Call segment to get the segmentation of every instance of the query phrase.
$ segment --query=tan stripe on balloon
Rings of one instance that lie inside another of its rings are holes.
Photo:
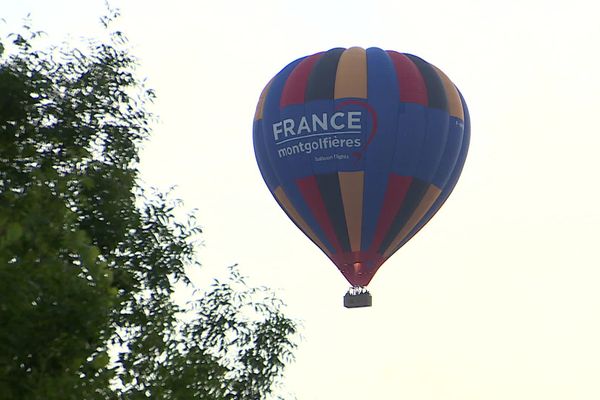
[[[265,87],[261,93],[261,94],[258,101],[254,118],[254,121],[261,119],[262,119],[264,110],[264,105],[266,97],[268,93],[273,80],[271,80]]]
[[[337,99],[350,97],[357,98],[367,98],[367,59],[365,50],[358,47],[352,47],[343,52],[339,60],[337,69],[334,93],[334,98]]]
[[[450,115],[458,118],[464,121],[464,112],[462,104],[459,93],[455,86],[447,76],[441,70],[434,66],[433,67],[442,81],[447,98],[449,111]]]
[[[329,256],[331,256],[330,252],[320,239],[316,235],[297,211],[287,196],[285,192],[280,185],[274,192],[276,198],[280,204],[283,209],[288,213],[291,218],[306,235],[320,248]]]
[[[350,245],[352,251],[361,251],[361,245],[362,218],[363,200],[364,178],[364,171],[358,171],[354,172],[338,172],[341,193]]]
[[[421,201],[403,228],[400,231],[391,244],[386,250],[383,256],[385,259],[392,255],[393,253],[399,245],[413,229],[425,215],[429,210],[441,193],[442,190],[433,185],[430,185]]]

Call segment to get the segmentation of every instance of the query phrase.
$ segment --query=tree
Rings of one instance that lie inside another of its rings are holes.
[[[215,281],[206,293],[199,293],[189,306],[178,306],[171,297],[178,281],[190,285],[185,269],[196,264],[196,237],[201,231],[191,214],[181,220],[175,216],[182,206],[168,194],[142,188],[138,175],[139,148],[148,139],[153,116],[146,108],[155,96],[136,75],[136,60],[130,55],[124,35],[116,30],[105,40],[88,40],[82,49],[63,45],[45,49],[34,48],[38,34],[26,26],[23,33],[0,39],[0,391],[3,399],[260,399],[271,394],[295,347],[296,323],[284,315],[282,305],[267,288],[249,288],[233,266],[226,281]],[[113,10],[102,21],[108,33],[117,14]]]

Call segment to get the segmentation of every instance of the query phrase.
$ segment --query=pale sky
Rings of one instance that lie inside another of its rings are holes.
[[[154,109],[161,119],[143,153],[142,170],[145,182],[164,188],[175,185],[187,208],[197,208],[205,243],[199,254],[204,267],[194,273],[195,282],[208,282],[229,264],[239,263],[252,284],[272,287],[288,305],[288,314],[303,321],[303,339],[285,376],[285,390],[301,400],[360,399],[462,400],[600,399],[600,257],[599,253],[600,191],[598,187],[600,132],[596,117],[600,109],[600,37],[599,8],[593,0],[557,1],[508,0],[501,2],[432,0],[428,1],[184,1],[114,0],[110,3],[122,11],[121,25],[142,64],[140,72],[159,96]],[[373,308],[347,310],[341,300],[349,285],[335,267],[286,217],[265,187],[253,157],[252,122],[258,96],[269,79],[288,63],[300,57],[337,46],[374,46],[418,55],[443,70],[463,92],[472,118],[471,146],[460,182],[443,208],[429,224],[381,268],[370,285]],[[1,31],[6,32],[31,11],[34,28],[46,31],[53,40],[96,34],[104,0],[0,0]]]

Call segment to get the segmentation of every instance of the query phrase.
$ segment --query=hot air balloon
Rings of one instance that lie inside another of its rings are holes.
[[[370,306],[372,301],[366,287],[382,264],[418,232],[434,215],[444,203],[456,184],[464,164],[469,144],[470,126],[467,106],[460,92],[442,71],[417,56],[379,49],[380,48],[336,48],[298,59],[286,66],[267,84],[259,98],[254,119],[253,134],[254,151],[261,174],[276,201],[298,228],[327,255],[352,286],[343,300],[346,307]]]

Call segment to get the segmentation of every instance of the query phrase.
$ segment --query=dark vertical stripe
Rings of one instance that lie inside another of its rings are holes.
[[[329,216],[328,211],[321,194],[320,189],[315,176],[309,176],[296,181],[299,190],[304,200],[308,206],[314,218],[318,223],[324,233],[326,238],[333,246],[335,251],[339,253],[342,250],[339,242],[336,236],[336,233],[331,220]]]
[[[395,251],[399,249],[403,239],[407,237],[414,228],[422,221],[441,193],[441,189],[436,187],[433,185],[429,185],[422,199],[411,215],[409,219],[385,251],[382,257],[387,258],[392,255]]]
[[[325,174],[316,175],[317,183],[327,211],[338,239],[341,247],[344,252],[350,252],[350,246],[349,239],[340,186],[338,173],[329,173]]]
[[[400,209],[396,215],[381,245],[378,250],[379,254],[384,254],[388,247],[390,246],[397,235],[406,224],[420,203],[430,184],[416,179],[413,179]]]
[[[334,95],[336,76],[338,63],[341,56],[345,49],[341,48],[335,48],[324,53],[314,66],[310,74],[308,81],[305,98],[305,101],[309,101],[321,99],[333,99]]]
[[[418,68],[426,84],[429,103],[429,107],[436,108],[448,111],[448,101],[443,83],[436,71],[431,65],[422,59],[414,55],[406,54],[406,55]]]
[[[432,66],[435,71],[438,75],[443,84],[445,91],[448,103],[448,110],[451,116],[464,120],[464,114],[461,101],[456,87],[446,75],[441,70],[434,66]]]

